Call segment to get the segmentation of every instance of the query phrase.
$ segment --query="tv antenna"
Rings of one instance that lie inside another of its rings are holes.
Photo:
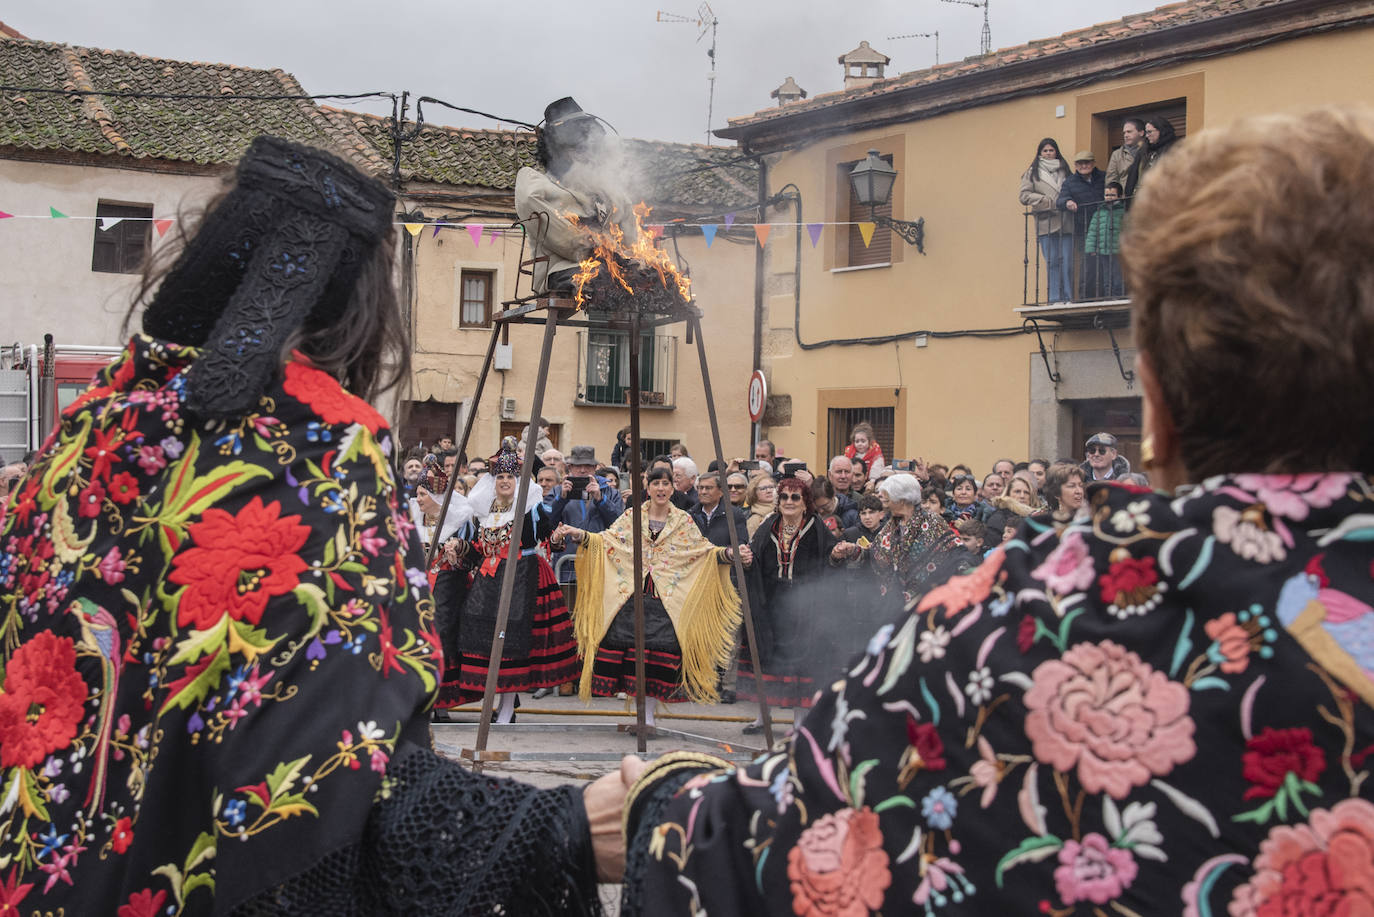
[[[942,0],[942,2],[955,3],[983,9],[984,18],[981,36],[981,47],[980,54],[985,56],[991,52],[991,35],[989,17],[989,0]]]
[[[707,54],[710,64],[710,70],[708,76],[708,111],[706,131],[706,145],[712,145],[713,100],[716,77],[716,42],[718,21],[709,3],[702,1],[695,17],[660,10],[656,12],[656,21],[666,23],[687,23],[694,24],[699,28],[698,41],[699,44],[709,30],[711,41]]]
[[[934,62],[937,67],[940,61],[939,52],[939,30],[931,32],[919,33],[910,33],[894,36],[888,36],[887,40],[892,41],[913,38],[933,38],[935,47],[935,58]]]

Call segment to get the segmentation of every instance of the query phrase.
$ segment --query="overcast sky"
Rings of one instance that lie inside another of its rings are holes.
[[[295,0],[246,0],[213,4],[191,0],[19,0],[0,5],[0,19],[30,38],[186,60],[215,61],[250,67],[278,67],[295,75],[309,93],[410,92],[520,120],[538,122],[547,102],[569,94],[628,136],[703,143],[706,135],[710,33],[699,40],[696,24],[656,22],[656,10],[697,18],[699,0]],[[949,61],[978,53],[983,9],[935,0],[710,0],[718,23],[716,88],[712,126],[771,105],[768,93],[790,75],[811,94],[837,90],[843,83],[838,57],[864,40],[893,59],[888,73],[922,69],[936,61],[933,38],[890,38],[907,33],[938,31],[940,60]],[[991,0],[992,48],[1007,47],[1156,7],[1164,0]],[[493,127],[491,121],[426,106],[426,119],[455,125]],[[353,103],[355,107],[388,114],[390,109]]]

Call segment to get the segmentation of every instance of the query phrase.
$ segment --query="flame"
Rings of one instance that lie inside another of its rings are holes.
[[[645,230],[644,223],[653,209],[642,201],[633,208],[636,233],[636,241],[627,247],[623,231],[613,217],[601,231],[582,224],[577,214],[565,214],[566,218],[591,236],[594,248],[590,256],[579,263],[579,270],[573,279],[576,306],[581,309],[587,302],[587,285],[604,270],[608,271],[611,279],[631,295],[635,293],[621,266],[619,259],[637,262],[655,273],[665,290],[675,286],[683,300],[690,301],[690,278],[681,273],[665,252],[656,246],[653,234]]]

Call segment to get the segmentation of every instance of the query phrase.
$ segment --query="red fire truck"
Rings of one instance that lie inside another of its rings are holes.
[[[122,352],[121,347],[57,344],[49,333],[42,344],[15,343],[0,351],[0,463],[19,460],[25,453],[38,449],[55,423],[58,414],[89,386],[93,376]]]

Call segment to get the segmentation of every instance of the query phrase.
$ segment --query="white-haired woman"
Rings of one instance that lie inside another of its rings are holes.
[[[964,572],[972,566],[972,558],[943,520],[928,513],[921,505],[921,489],[919,481],[911,474],[896,472],[879,483],[879,492],[886,495],[889,518],[868,547],[846,542],[839,543],[831,554],[834,561],[847,560],[853,565],[868,564],[879,580],[880,594],[886,598],[876,604],[883,621],[925,591],[928,584],[942,582],[952,574]]]

